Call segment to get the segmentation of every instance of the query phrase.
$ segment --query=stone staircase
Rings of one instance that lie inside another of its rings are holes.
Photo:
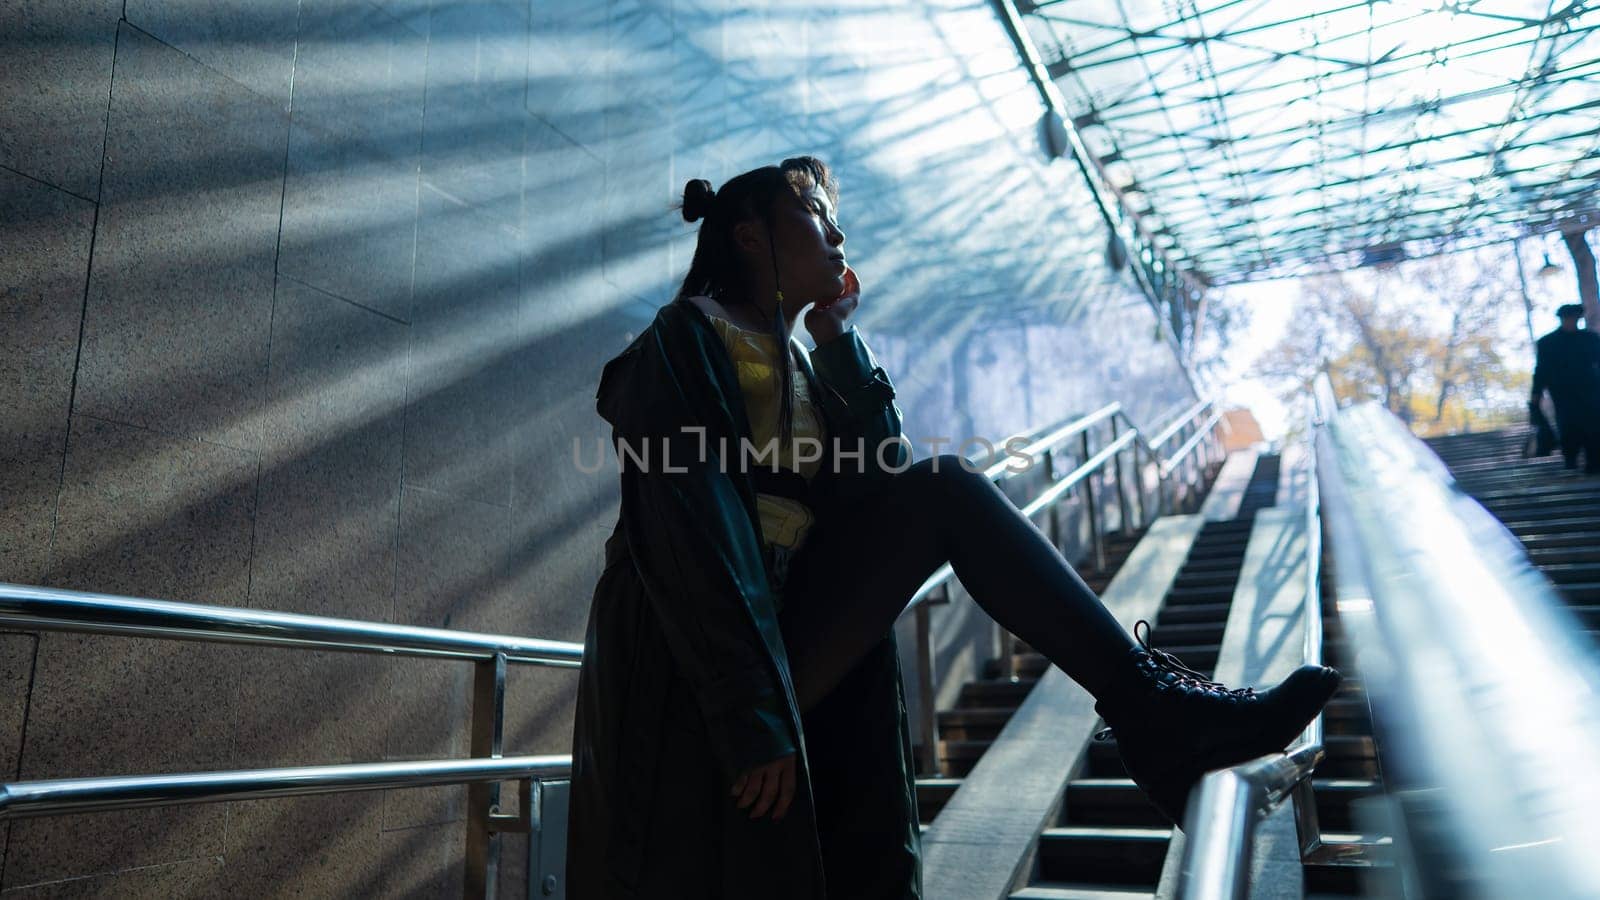
[[[1124,772],[1114,741],[1094,741],[1089,744],[1081,772],[1068,783],[1057,824],[1039,834],[1034,875],[1027,887],[1012,894],[1012,900],[1100,900],[1153,897],[1167,856],[1172,830]],[[1234,519],[1206,523],[1198,534],[1155,619],[1151,643],[1178,656],[1186,664],[1209,675],[1216,664],[1223,633],[1256,511],[1274,504],[1279,480],[1279,457],[1265,455],[1258,460]]]
[[[1531,561],[1552,581],[1588,634],[1600,644],[1600,477],[1564,468],[1559,454],[1538,458],[1524,458],[1521,453],[1530,435],[1525,428],[1429,439],[1426,443],[1440,456],[1462,488],[1502,522],[1523,544]]]

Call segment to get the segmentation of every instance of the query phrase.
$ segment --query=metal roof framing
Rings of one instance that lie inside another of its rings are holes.
[[[1458,241],[1465,247],[1594,220],[1600,195],[1600,0],[1087,0],[995,0],[1003,15],[1020,20],[1036,78],[1047,78],[1089,175],[1126,221],[1125,228],[1194,284],[1227,283],[1357,266],[1365,249],[1402,247],[1408,255],[1426,255]]]

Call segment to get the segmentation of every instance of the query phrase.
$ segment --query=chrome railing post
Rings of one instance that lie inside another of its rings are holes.
[[[1123,470],[1123,456],[1120,450],[1113,460],[1114,482],[1117,495],[1119,515],[1119,533],[1125,537],[1132,532],[1129,516],[1129,506],[1126,494]],[[1110,422],[1112,444],[1116,443],[1118,436],[1117,418],[1113,417]],[[1136,458],[1137,450],[1135,445],[1134,452]]]
[[[493,900],[497,890],[500,843],[494,819],[499,816],[500,782],[486,782],[469,785],[466,830],[466,849],[463,896],[472,900]],[[473,758],[500,758],[503,752],[504,708],[507,659],[505,653],[497,653],[493,658],[475,663],[471,719],[470,753]]]
[[[1053,505],[1046,510],[1046,533],[1055,548],[1060,550],[1062,546],[1059,521],[1056,507]],[[1056,482],[1054,447],[1045,451],[1043,463],[1047,486]]]
[[[1105,564],[1104,544],[1094,482],[1098,472],[1082,479],[1083,490],[1082,495],[1087,511],[1094,563],[1097,571],[1103,571]],[[1089,431],[1085,430],[1081,436],[1081,451],[1084,462],[1088,462],[1092,457]]]
[[[1148,528],[1150,524],[1150,518],[1146,496],[1144,471],[1139,444],[1136,440],[1132,448],[1132,455],[1136,497],[1139,514],[1139,528]]]
[[[923,602],[916,606],[914,612],[916,643],[917,680],[919,701],[918,718],[918,732],[921,751],[918,763],[921,774],[938,777],[938,732],[936,706],[934,664],[935,649],[933,643],[930,602]],[[947,595],[948,586],[943,589]]]
[[[1002,679],[1014,682],[1018,680],[1015,657],[1016,653],[1016,637],[1007,630],[997,624],[996,631],[1000,668],[999,675]]]

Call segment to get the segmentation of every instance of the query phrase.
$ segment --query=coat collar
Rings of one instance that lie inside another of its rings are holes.
[[[727,393],[731,398],[730,405],[742,437],[751,437],[747,408],[731,359],[725,352],[719,354],[709,354],[714,360],[713,365],[719,370],[715,373]],[[830,435],[835,433],[826,405],[821,402],[823,388],[818,379],[808,353],[799,351],[791,339],[789,346],[792,358],[805,378],[818,415],[822,418],[825,434]],[[723,347],[722,339],[707,313],[686,299],[680,298],[662,309],[663,313],[674,307],[686,308],[689,319],[695,322],[705,339]]]

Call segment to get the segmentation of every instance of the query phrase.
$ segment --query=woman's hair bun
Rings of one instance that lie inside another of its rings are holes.
[[[689,222],[695,222],[705,217],[710,210],[715,194],[714,190],[710,182],[704,179],[693,179],[687,182],[684,192],[682,212],[683,218]]]

